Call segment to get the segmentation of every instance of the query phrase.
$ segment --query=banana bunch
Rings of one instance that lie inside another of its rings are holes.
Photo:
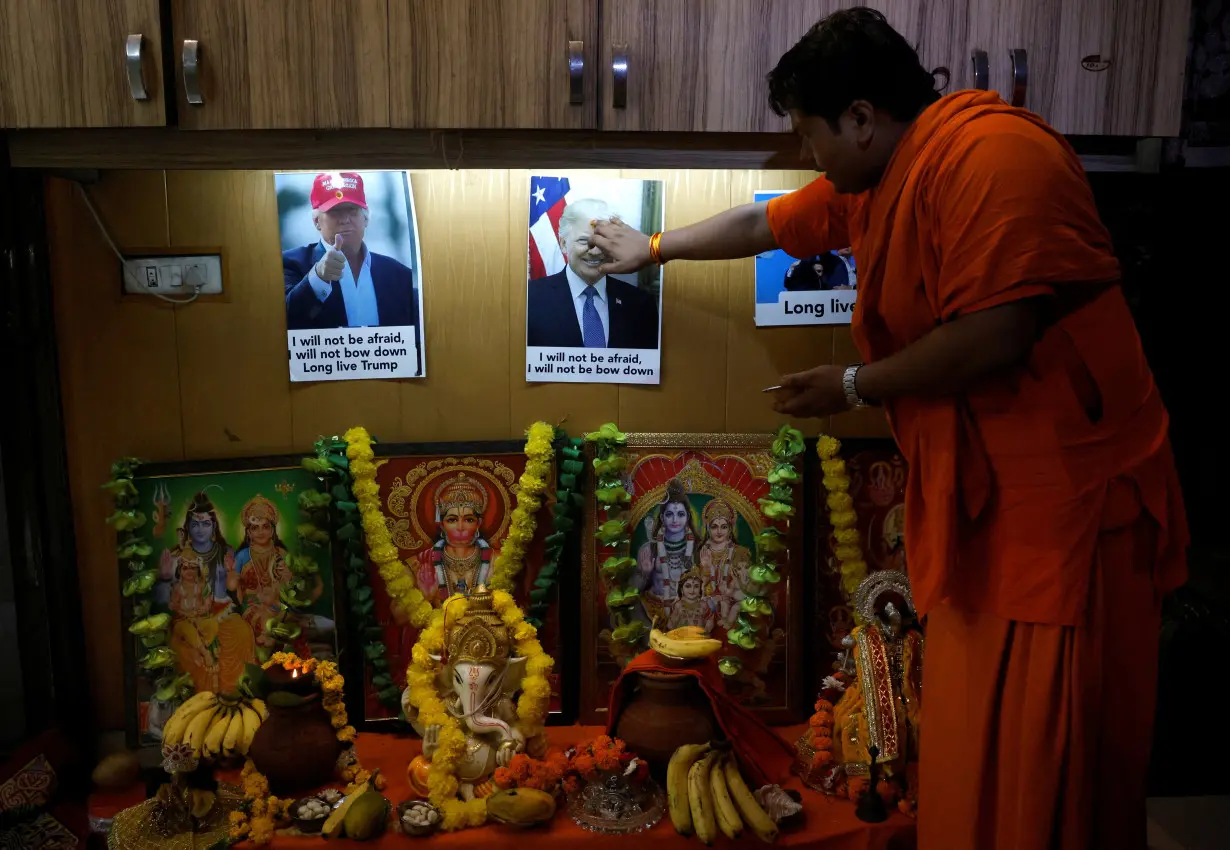
[[[173,746],[183,743],[188,744],[199,758],[228,757],[246,754],[256,731],[269,714],[265,704],[260,699],[246,699],[240,696],[221,695],[201,690],[181,705],[163,728],[163,746]]]
[[[686,626],[664,633],[655,628],[651,630],[649,639],[650,647],[661,655],[677,659],[694,659],[706,657],[722,648],[722,642],[716,639],[706,637],[702,628],[695,626]]]
[[[778,835],[777,825],[756,800],[740,774],[736,759],[727,751],[714,750],[709,744],[681,746],[668,763],[667,780],[668,803],[671,820],[677,832],[686,836],[694,834],[706,845],[712,845],[719,831],[732,840],[739,839],[746,825],[762,842],[773,843]]]

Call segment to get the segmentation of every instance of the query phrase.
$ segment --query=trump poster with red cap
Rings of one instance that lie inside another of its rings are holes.
[[[344,380],[417,378],[424,376],[422,288],[420,252],[410,175],[403,171],[277,173],[275,181],[282,253],[290,377],[293,382]]]

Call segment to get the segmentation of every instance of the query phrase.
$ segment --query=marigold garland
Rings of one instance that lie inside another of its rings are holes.
[[[556,429],[544,422],[537,422],[529,427],[525,451],[527,464],[519,480],[519,487],[508,533],[492,565],[490,584],[493,589],[509,591],[513,590],[513,579],[522,571],[526,553],[534,537],[537,526],[536,514],[542,506],[554,458],[553,442]]]
[[[544,540],[543,562],[529,593],[530,606],[526,611],[526,620],[539,630],[545,622],[551,603],[551,592],[558,578],[561,561],[567,548],[575,560],[580,554],[570,549],[575,541],[575,533],[580,526],[578,514],[585,503],[585,498],[581,493],[586,465],[582,457],[584,441],[570,438],[562,428],[555,428],[555,442],[557,446],[556,465],[556,499],[553,508],[552,531]]]
[[[375,603],[370,583],[358,503],[352,488],[353,480],[348,455],[349,444],[340,436],[319,438],[314,445],[314,455],[304,458],[302,465],[318,477],[322,489],[303,491],[299,497],[300,508],[308,515],[309,523],[300,526],[300,536],[309,541],[317,535],[340,544],[342,565],[348,590],[347,599],[351,615],[349,622],[351,634],[358,637],[363,656],[371,670],[371,684],[381,704],[394,712],[399,711],[401,690],[391,677],[381,628],[375,617]],[[362,464],[365,454],[356,450],[357,460]]]
[[[433,611],[430,622],[420,634],[412,652],[412,661],[407,671],[410,704],[416,708],[421,726],[439,726],[438,747],[431,760],[427,781],[430,802],[442,812],[441,829],[450,831],[483,825],[486,819],[486,803],[483,798],[465,802],[457,798],[459,785],[456,774],[457,763],[465,754],[467,737],[458,720],[448,712],[436,688],[435,681],[441,665],[431,657],[441,655],[445,640],[446,620],[454,622],[466,612],[467,596],[454,594],[440,608]],[[517,704],[517,713],[521,728],[527,739],[540,734],[545,723],[551,691],[547,676],[554,662],[543,650],[534,627],[525,621],[523,614],[506,591],[494,590],[493,609],[510,630],[516,655],[526,657],[526,672],[521,684],[522,692]]]
[[[356,737],[356,729],[349,725],[344,703],[344,679],[339,672],[335,662],[312,658],[302,659],[292,652],[276,652],[262,666],[263,670],[277,665],[288,671],[298,670],[301,675],[315,674],[317,682],[321,687],[323,696],[323,706],[329,714],[338,739],[345,743],[352,743]]]
[[[268,781],[256,768],[249,758],[241,771],[241,782],[245,800],[243,808],[229,813],[230,826],[229,835],[232,844],[247,839],[259,847],[272,841],[275,828],[288,825],[290,821],[290,810],[293,804],[293,799],[282,800],[270,794]]]
[[[371,437],[365,428],[355,427],[344,433],[350,472],[354,482],[352,490],[359,507],[363,532],[368,554],[383,579],[395,614],[399,613],[417,628],[422,628],[432,617],[433,607],[416,586],[411,572],[403,563],[389,533],[380,504],[380,495]]]
[[[840,565],[842,588],[848,598],[852,597],[859,585],[867,575],[867,566],[864,556],[853,499],[849,492],[850,481],[845,462],[840,456],[841,444],[839,440],[829,435],[821,434],[817,444],[817,452],[820,458],[823,475],[822,483],[827,494],[826,501],[835,544],[833,552]],[[855,619],[861,619],[856,611]]]

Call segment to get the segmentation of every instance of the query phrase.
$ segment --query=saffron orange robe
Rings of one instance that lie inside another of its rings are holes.
[[[898,353],[945,321],[1024,299],[1038,299],[1048,320],[1025,365],[986,377],[958,396],[893,398],[884,404],[898,444],[909,465],[906,500],[906,561],[919,613],[928,617],[924,679],[926,729],[921,746],[919,824],[920,850],[1144,848],[1144,787],[1155,697],[1160,595],[1185,580],[1186,522],[1167,434],[1169,423],[1119,284],[1120,271],[1079,161],[1064,139],[1031,113],[1008,106],[994,93],[965,91],[947,96],[921,113],[901,138],[879,186],[859,195],[839,196],[825,178],[769,203],[768,219],[779,245],[795,257],[851,246],[859,266],[859,288],[851,331],[866,363]]]

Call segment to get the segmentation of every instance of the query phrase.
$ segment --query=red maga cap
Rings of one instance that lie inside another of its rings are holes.
[[[342,203],[351,203],[367,210],[363,180],[360,174],[351,172],[318,173],[313,183],[310,198],[312,208],[324,212]]]

